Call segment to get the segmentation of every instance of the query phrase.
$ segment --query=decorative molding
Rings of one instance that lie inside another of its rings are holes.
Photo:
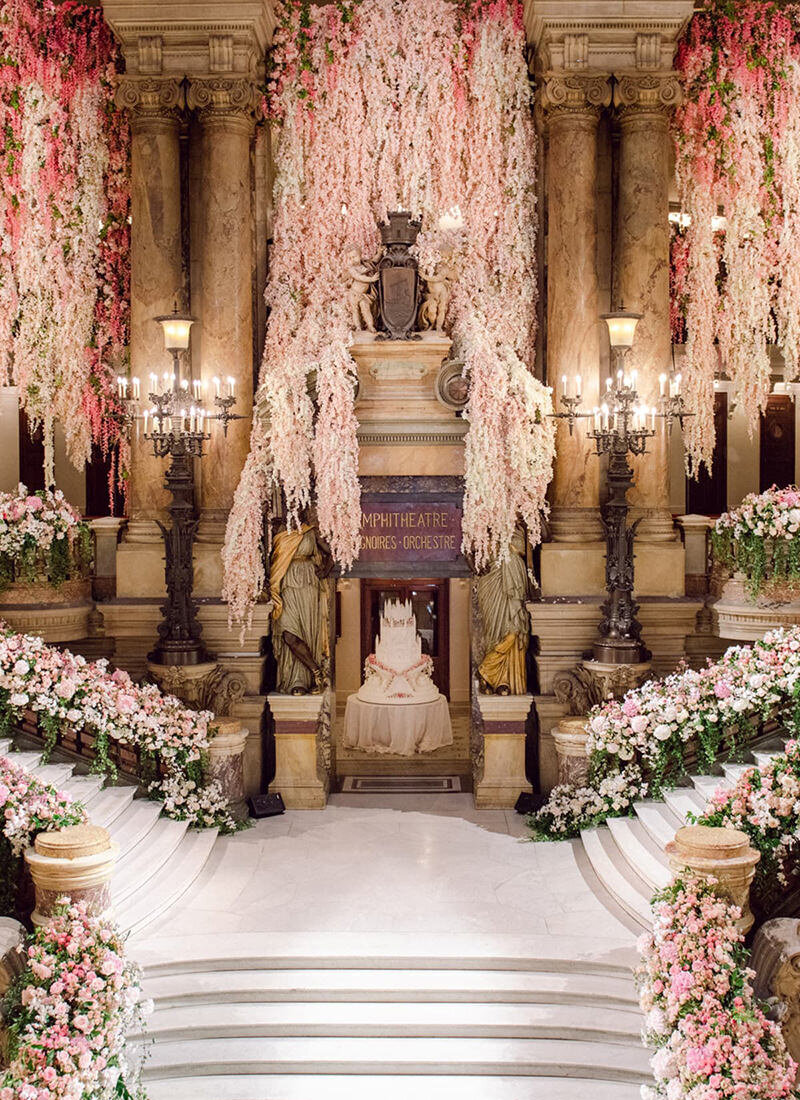
[[[628,73],[618,75],[614,87],[614,105],[621,119],[631,115],[650,114],[660,114],[667,115],[680,104],[682,97],[681,85],[675,73],[670,72],[665,74],[643,73],[632,74]]]
[[[159,35],[141,35],[138,39],[138,70],[141,75],[157,75],[162,73],[163,67],[163,38]]]
[[[539,91],[539,98],[541,105],[547,116],[555,114],[593,115],[598,116],[601,110],[611,104],[612,94],[609,74],[596,74],[554,73],[550,72],[544,75]]]
[[[641,33],[636,35],[636,69],[656,69],[661,67],[661,48],[662,38],[661,33]]]
[[[188,109],[197,111],[201,122],[205,124],[218,120],[236,118],[252,122],[257,99],[256,87],[252,80],[244,77],[219,77],[193,78],[188,81],[187,102]]]
[[[232,73],[235,67],[234,40],[232,34],[209,34],[209,69],[211,73]]]
[[[588,68],[589,36],[585,33],[579,34],[565,34],[564,39],[564,48],[563,65],[566,70],[583,69]]]
[[[184,104],[184,94],[181,80],[171,77],[124,77],[119,82],[115,98],[117,106],[130,112],[135,119],[171,119],[180,117]]]
[[[358,438],[361,443],[367,445],[392,445],[412,446],[435,445],[439,446],[450,445],[463,445],[468,425],[464,422],[461,430],[450,432],[430,432],[414,430],[402,431],[389,431],[367,425],[361,425],[358,430]]]

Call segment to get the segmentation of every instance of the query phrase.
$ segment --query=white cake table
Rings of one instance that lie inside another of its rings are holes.
[[[358,748],[369,752],[411,756],[417,753],[430,752],[454,742],[447,699],[441,695],[431,702],[417,703],[376,704],[362,701],[355,693],[347,698],[344,722],[344,746],[351,748]]]

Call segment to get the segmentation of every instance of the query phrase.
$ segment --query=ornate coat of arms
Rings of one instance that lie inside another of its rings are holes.
[[[388,222],[379,227],[385,252],[378,263],[378,299],[380,319],[378,338],[398,340],[420,338],[415,331],[420,301],[420,282],[416,258],[409,251],[415,242],[421,226],[421,222],[413,220],[410,213],[401,211],[388,213]]]

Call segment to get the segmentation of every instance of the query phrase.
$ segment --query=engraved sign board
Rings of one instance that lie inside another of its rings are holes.
[[[460,505],[452,502],[381,502],[363,504],[361,526],[362,546],[359,558],[359,564],[387,562],[455,562],[460,558],[462,535],[462,513]]]

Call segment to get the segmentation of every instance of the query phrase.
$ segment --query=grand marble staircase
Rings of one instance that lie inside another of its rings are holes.
[[[587,948],[586,941],[568,937],[348,935],[235,934],[168,938],[151,940],[136,952],[145,972],[145,990],[157,1006],[148,1023],[148,1035],[155,1043],[143,1077],[151,1100],[277,1100],[399,1098],[482,1100],[633,1100],[649,1077],[648,1058],[640,1039],[641,1020],[631,973],[631,948]]]
[[[190,830],[186,823],[162,817],[160,803],[136,797],[136,788],[130,785],[104,786],[100,776],[77,773],[75,764],[63,761],[43,762],[41,750],[11,752],[12,742],[0,739],[0,755],[10,755],[12,760],[39,778],[83,803],[93,824],[106,827],[121,849],[112,885],[112,897],[116,918],[122,928],[129,933],[140,932],[169,908],[189,889],[209,857],[217,835],[216,829]]]
[[[674,838],[676,830],[687,822],[687,813],[701,814],[714,790],[731,787],[747,766],[764,764],[784,748],[785,741],[773,736],[753,746],[747,763],[723,763],[714,775],[696,775],[691,777],[691,785],[665,792],[663,799],[640,801],[634,805],[635,816],[609,819],[605,825],[582,832],[582,843],[592,869],[602,889],[640,926],[650,928],[650,899],[655,891],[666,886],[672,877],[664,847]]]

